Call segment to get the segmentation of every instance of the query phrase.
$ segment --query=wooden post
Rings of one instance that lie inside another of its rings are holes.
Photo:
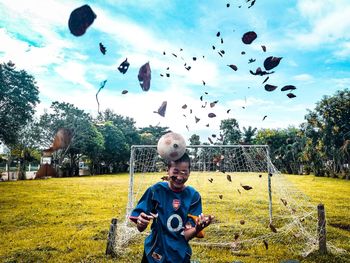
[[[325,254],[327,253],[326,236],[326,226],[325,209],[323,204],[319,204],[317,208],[318,208],[318,231],[317,229],[319,244],[319,251],[321,254]]]
[[[113,257],[115,256],[114,247],[116,235],[117,225],[117,220],[116,218],[112,218],[112,219],[109,231],[108,236],[107,242],[106,255],[110,255]]]

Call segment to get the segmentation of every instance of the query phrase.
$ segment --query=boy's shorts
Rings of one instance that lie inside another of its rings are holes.
[[[143,256],[141,262],[142,263],[149,263],[149,261],[147,259],[145,251],[144,250]],[[190,258],[186,258],[184,262],[182,263],[190,263],[190,261],[191,263]]]

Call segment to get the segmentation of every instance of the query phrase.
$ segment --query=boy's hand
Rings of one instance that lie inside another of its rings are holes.
[[[196,225],[195,228],[197,233],[201,231],[206,227],[211,224],[214,219],[214,216],[210,215],[206,216],[202,213],[197,217],[195,221]]]
[[[147,227],[151,219],[153,219],[153,216],[152,215],[148,215],[143,212],[141,212],[137,219],[137,226],[138,226],[144,229]]]

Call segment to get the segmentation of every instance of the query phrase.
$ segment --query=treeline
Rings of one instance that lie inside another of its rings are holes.
[[[9,149],[9,153],[1,156],[0,161],[10,163],[14,160],[18,162],[23,179],[27,163],[35,160],[40,161],[43,149],[49,148],[54,136],[59,128],[64,127],[73,131],[73,141],[66,149],[56,151],[53,156],[53,163],[61,176],[71,176],[78,175],[79,169],[79,161],[83,161],[88,164],[91,174],[127,172],[131,145],[142,145],[157,144],[158,139],[170,129],[166,127],[153,126],[137,128],[134,119],[119,115],[108,109],[95,118],[89,114],[71,104],[59,102],[53,102],[49,111],[45,111],[38,119],[34,118],[35,107],[39,102],[39,92],[34,78],[22,70],[17,71],[13,62],[0,64],[0,142]],[[267,144],[270,148],[271,159],[280,171],[293,174],[304,173],[313,173],[317,176],[349,177],[350,149],[350,93],[348,89],[338,91],[332,96],[325,96],[305,117],[305,122],[298,127],[291,127],[284,129],[258,129],[251,127],[240,127],[236,119],[227,119],[221,121],[219,134],[214,134],[204,141],[200,141],[200,137],[194,133],[189,139],[191,144]]]

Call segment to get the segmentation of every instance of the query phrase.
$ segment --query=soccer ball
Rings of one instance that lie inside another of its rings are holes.
[[[159,140],[157,146],[157,150],[159,155],[164,159],[174,161],[182,157],[186,150],[186,144],[185,140],[180,134],[172,132],[171,132],[164,134]]]

